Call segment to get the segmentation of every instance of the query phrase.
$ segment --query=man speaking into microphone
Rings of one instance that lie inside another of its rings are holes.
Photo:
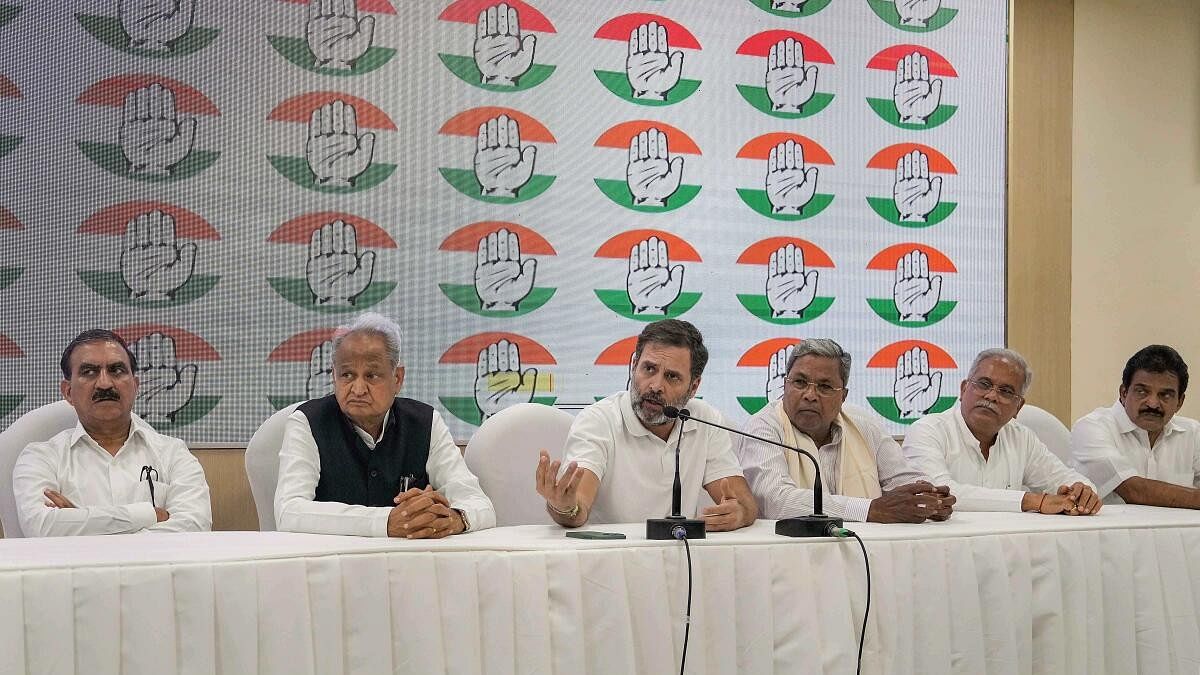
[[[819,459],[825,514],[848,521],[894,523],[917,523],[950,518],[955,498],[946,486],[936,487],[909,464],[896,441],[868,417],[867,412],[844,405],[852,356],[830,339],[809,339],[801,341],[786,358],[786,381],[782,396],[751,417],[743,428],[745,432],[805,450]],[[740,437],[736,451],[763,516],[773,520],[813,514],[815,473],[809,461],[796,453],[746,437]]]
[[[668,319],[649,324],[639,335],[634,352],[629,389],[610,396],[580,411],[571,428],[561,461],[551,461],[547,452],[542,451],[536,471],[536,487],[553,519],[564,527],[578,527],[588,523],[628,523],[666,516],[671,512],[676,448],[680,447],[679,460],[682,514],[696,514],[702,486],[716,503],[701,513],[707,531],[733,530],[753,524],[757,516],[757,506],[737,462],[727,431],[667,416],[666,408],[690,405],[697,418],[725,421],[711,405],[693,399],[709,356],[699,331],[690,322]]]

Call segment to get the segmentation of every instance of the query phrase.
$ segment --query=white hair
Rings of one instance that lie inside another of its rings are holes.
[[[1034,374],[1024,357],[1014,350],[1003,348],[990,348],[982,351],[976,356],[968,373],[968,377],[972,376],[984,361],[995,358],[1008,361],[1018,366],[1023,373],[1023,382],[1019,393],[1024,396],[1028,391],[1032,383]]]
[[[808,338],[801,341],[795,346],[786,363],[786,372],[790,372],[793,365],[799,358],[810,355],[819,357],[836,359],[839,363],[839,372],[844,386],[848,385],[848,381],[852,364],[852,356],[833,340],[824,338]]]
[[[387,353],[393,367],[399,367],[403,364],[401,358],[401,348],[403,337],[401,329],[397,323],[379,313],[367,312],[357,316],[350,324],[343,324],[336,329],[332,342],[335,353],[344,339],[353,334],[367,334],[382,338],[385,344]]]

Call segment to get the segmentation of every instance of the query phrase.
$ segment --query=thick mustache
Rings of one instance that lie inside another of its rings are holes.
[[[1148,414],[1157,416],[1161,417],[1165,414],[1160,410],[1152,408],[1143,408],[1139,410],[1139,415]]]
[[[975,408],[983,408],[991,411],[995,413],[999,412],[996,407],[989,402],[985,401],[980,401],[982,402],[976,404]]]
[[[105,401],[120,401],[120,396],[118,392],[112,389],[97,389],[92,396],[92,401],[96,402]]]

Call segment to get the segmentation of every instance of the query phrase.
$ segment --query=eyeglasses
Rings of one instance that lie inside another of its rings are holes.
[[[803,378],[797,378],[788,381],[800,393],[807,391],[810,387],[814,387],[818,396],[826,398],[834,396],[841,392],[845,391],[846,387],[835,387],[828,384],[811,382]]]
[[[978,394],[982,396],[993,390],[997,393],[998,397],[1002,402],[1011,403],[1022,398],[1021,394],[1011,387],[1007,385],[997,385],[991,381],[986,379],[968,379],[967,381],[975,390]]]

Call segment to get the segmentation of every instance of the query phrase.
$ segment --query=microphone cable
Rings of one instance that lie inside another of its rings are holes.
[[[851,536],[855,538],[859,544],[862,550],[866,577],[866,601],[859,643],[857,673],[861,675],[863,649],[865,642],[865,634],[871,603],[871,577],[868,554],[862,539],[853,531],[841,528],[845,535]]]
[[[686,609],[685,620],[685,631],[683,643],[680,670],[680,675],[683,675],[686,662],[686,658],[690,631],[691,609],[692,601],[692,579],[693,575],[690,548],[686,535],[686,531],[680,526],[676,526],[673,534],[684,543],[688,566],[688,579]]]

